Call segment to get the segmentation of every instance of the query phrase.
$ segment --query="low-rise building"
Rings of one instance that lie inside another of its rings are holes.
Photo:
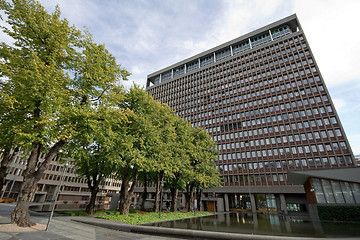
[[[71,210],[84,209],[90,198],[90,191],[88,187],[86,179],[78,176],[75,171],[75,167],[71,163],[73,159],[63,159],[56,157],[49,165],[41,179],[37,185],[37,190],[34,196],[33,202],[30,207],[34,210],[43,211],[49,211],[55,200],[57,200],[56,210]],[[3,188],[0,192],[0,198],[12,198],[17,199],[23,179],[22,174],[25,169],[28,156],[28,153],[20,152],[10,164],[6,178],[6,182]],[[115,179],[107,178],[104,183],[100,186],[100,190],[97,197],[96,204],[96,208],[101,209],[107,209],[110,207],[110,203],[112,196],[120,191],[121,181]],[[40,157],[45,158],[44,154]]]

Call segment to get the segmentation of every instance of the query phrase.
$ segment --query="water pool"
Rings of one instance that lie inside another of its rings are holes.
[[[242,213],[223,213],[204,217],[186,219],[149,224],[145,225],[151,226],[186,229],[210,231],[248,234],[269,235],[303,237],[333,238],[356,237],[360,237],[359,223],[345,223],[323,222],[313,222],[290,218],[277,215]]]

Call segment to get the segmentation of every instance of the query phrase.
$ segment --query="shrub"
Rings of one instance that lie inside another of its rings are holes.
[[[4,203],[6,201],[4,199],[0,199],[0,203]]]
[[[318,206],[318,212],[320,220],[325,221],[355,221],[359,222],[360,220],[360,207],[358,206]]]

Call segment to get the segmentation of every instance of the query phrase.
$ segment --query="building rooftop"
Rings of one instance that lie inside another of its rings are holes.
[[[184,75],[208,65],[213,64],[226,58],[249,50],[253,48],[271,41],[274,41],[293,32],[301,31],[301,27],[296,15],[296,14],[287,17],[244,35],[225,43],[174,64],[148,75],[147,80],[147,88],[154,84],[158,84]]]

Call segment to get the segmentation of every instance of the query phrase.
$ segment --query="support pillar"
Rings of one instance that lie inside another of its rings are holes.
[[[257,211],[256,206],[255,195],[251,193],[249,194],[251,203],[251,208],[253,213],[256,213],[256,209]]]
[[[281,212],[285,215],[288,215],[288,211],[286,205],[286,200],[284,194],[281,193],[280,196],[280,208]]]
[[[184,193],[182,193],[181,196],[181,205],[184,206],[186,205],[186,198]]]
[[[225,210],[227,213],[230,209],[229,208],[229,201],[228,194],[224,194],[224,198]]]
[[[136,209],[137,200],[137,196],[138,194],[136,194],[138,193],[134,194],[133,198],[134,196],[133,208]]]

